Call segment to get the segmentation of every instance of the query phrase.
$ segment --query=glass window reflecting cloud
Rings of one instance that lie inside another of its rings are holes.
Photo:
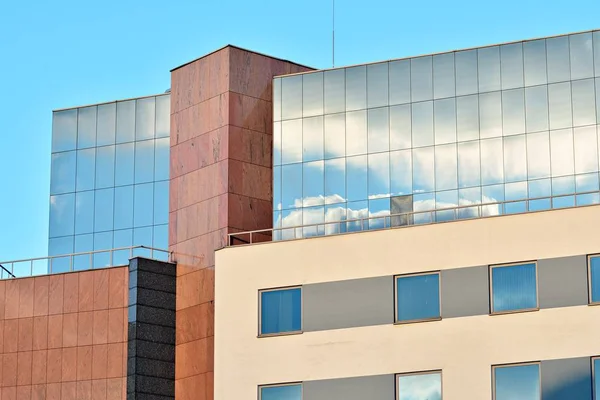
[[[78,149],[94,147],[96,144],[96,125],[97,109],[96,105],[91,107],[85,107],[78,110],[77,142]]]
[[[366,66],[360,66],[358,67],[346,68],[346,110],[348,111],[366,109],[367,95],[366,91],[367,87],[366,78]]]
[[[408,374],[397,376],[396,389],[398,400],[442,400],[442,377],[440,372],[432,372],[430,373]]]
[[[494,400],[510,400],[514,399],[525,400],[541,400],[540,364],[525,364],[523,365],[497,366],[493,368],[494,388]]]
[[[388,90],[389,86],[388,63],[381,63],[379,64],[374,64],[367,66],[367,92],[368,96],[367,101],[368,108],[387,106],[388,104]]]
[[[494,46],[478,49],[478,60],[479,92],[485,92],[495,91],[501,89],[500,51],[498,46]]]
[[[299,384],[288,384],[290,385],[270,386],[260,387],[260,396],[259,400],[302,400],[302,386]]]
[[[432,56],[427,56],[411,59],[411,102],[417,102],[427,100],[432,100],[433,95]]]
[[[543,40],[528,41],[523,44],[524,72],[524,80],[526,86],[531,86],[545,84],[547,83],[546,66],[546,41],[542,39]]]
[[[304,117],[310,116],[323,115],[323,72],[318,73],[312,73],[303,75],[303,83],[302,101],[303,99],[302,108]]]
[[[537,291],[537,275],[535,262],[515,265],[499,266],[491,267],[492,291],[492,312],[506,312],[538,308]]]
[[[399,61],[393,61],[389,62],[389,101],[390,105],[409,103],[411,100],[411,65],[410,60],[401,60]]]
[[[77,134],[77,117],[78,109],[70,109],[72,110],[59,111],[53,112],[52,131],[52,152],[57,152],[73,150],[76,148]]]

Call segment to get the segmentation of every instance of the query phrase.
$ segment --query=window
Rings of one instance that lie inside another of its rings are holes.
[[[590,303],[600,303],[600,254],[595,256],[589,256],[589,272],[590,292],[589,299]]]
[[[525,400],[541,400],[541,391],[540,368],[539,362],[538,363],[525,364],[498,366],[493,367],[493,400],[510,400],[514,399]]]
[[[600,399],[600,358],[593,358],[592,361],[593,386],[594,395],[594,399]]]
[[[492,313],[499,313],[538,309],[537,284],[537,276],[536,263],[528,263],[491,267],[491,287],[492,291],[491,300],[491,309]]]
[[[395,278],[396,286],[396,322],[403,323],[437,319],[441,318],[440,309],[440,293],[439,272],[422,274],[399,276]]]
[[[259,388],[259,400],[302,400],[302,384],[286,384],[284,385],[280,385],[264,386]]]
[[[301,289],[300,287],[282,289],[266,290],[260,292],[260,335],[270,335],[301,332]]]
[[[442,380],[441,371],[435,372],[428,372],[397,375],[396,387],[397,400],[442,400]]]

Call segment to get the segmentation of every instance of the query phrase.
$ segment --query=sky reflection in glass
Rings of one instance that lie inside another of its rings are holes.
[[[299,384],[295,385],[290,385],[276,386],[264,387],[260,388],[260,400],[302,400],[302,386]]]
[[[401,276],[396,278],[396,321],[401,322],[439,318],[440,316],[440,304],[439,273],[428,274],[409,276]]]
[[[539,364],[532,364],[530,365],[518,365],[499,367],[494,368],[494,380],[495,400],[541,400],[540,389],[540,371]]]
[[[503,312],[537,308],[537,297],[536,266],[535,262],[527,264],[492,267],[492,284],[493,312]]]
[[[403,375],[398,376],[397,381],[397,386],[398,400],[442,400],[442,392],[441,373],[423,373],[425,374]]]

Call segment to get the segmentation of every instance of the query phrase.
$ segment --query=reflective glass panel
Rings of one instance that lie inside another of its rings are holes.
[[[346,111],[345,110],[345,70],[343,69],[324,71],[324,108],[326,114]]]
[[[433,95],[432,56],[425,56],[427,57],[411,58],[411,102],[417,102],[427,100],[431,100]]]
[[[302,96],[303,100],[302,108],[304,117],[310,116],[323,115],[323,72],[302,75],[303,81],[303,92]]]
[[[66,194],[51,196],[50,199],[50,206],[49,237],[55,237],[73,235],[74,231],[75,203],[75,193]]]
[[[390,173],[389,152],[383,152],[385,153],[373,154],[368,154],[368,199],[374,199],[390,196]]]
[[[324,161],[313,161],[315,162],[303,163],[303,207],[306,207],[324,204]]]
[[[115,185],[117,186],[134,184],[134,144],[132,143],[116,145],[115,166]]]
[[[109,232],[94,233],[94,250],[109,250],[112,248],[113,238],[113,231]],[[101,252],[93,254],[93,268],[102,268],[107,267],[111,265],[110,258],[110,250],[105,252]]]
[[[281,182],[282,184],[281,175],[281,167],[276,165],[273,169],[273,204],[274,210],[281,210],[282,206],[281,201]]]
[[[437,146],[435,148],[435,184],[436,190],[440,190],[457,189],[457,148],[456,144],[447,144],[449,145]]]
[[[154,182],[154,217],[153,224],[157,225],[160,224],[168,224],[169,220],[169,181],[163,181],[159,182]],[[160,248],[166,248],[165,246]]]
[[[448,98],[450,99],[436,100],[434,103],[434,118],[435,140],[435,145],[456,142],[456,107],[454,98]]]
[[[438,99],[441,98],[451,97],[455,96],[455,66],[454,53],[447,53],[433,56],[433,69],[434,91],[434,98]]]
[[[93,147],[96,145],[96,128],[97,108],[93,106],[91,107],[86,107],[78,109],[78,121],[77,142],[77,146],[79,149]]]
[[[399,61],[395,61],[389,62],[389,99],[390,105],[410,103],[411,99],[411,66],[409,60],[401,60]]]
[[[596,130],[595,126],[589,126],[587,127],[576,128],[573,130],[574,136],[574,150],[575,172],[577,174],[598,171],[598,151]]]
[[[409,104],[403,105],[393,106],[389,108],[390,120],[390,150],[410,149],[412,142],[411,105]]]
[[[273,386],[265,387],[260,388],[260,400],[302,400],[302,386],[299,384],[295,385]]]
[[[591,293],[590,297],[591,302],[600,302],[600,259],[599,255],[594,257],[590,257],[589,264],[590,262],[590,277]],[[596,378],[600,375],[600,365],[599,360],[595,360],[595,366]],[[600,389],[599,385],[600,381],[596,379],[596,388]]]
[[[303,161],[309,161],[322,160],[324,157],[324,132],[323,134],[324,125],[323,116],[316,117],[304,118],[302,121],[303,133],[302,131],[303,151]]]
[[[547,66],[548,82],[550,83],[567,81],[570,80],[570,68],[569,39],[566,35],[561,37],[558,37],[546,39],[547,61]]]
[[[96,161],[95,182],[95,186],[97,189],[110,187],[114,186],[115,174],[115,145],[100,147],[96,148]]]
[[[523,133],[525,132],[525,114],[524,93],[524,89],[515,89],[502,92],[502,108],[503,124],[502,128],[504,136]]]
[[[479,139],[479,112],[478,95],[471,95],[473,96],[456,97],[457,129],[457,133],[458,141],[465,141]]]
[[[527,152],[526,139],[525,135],[519,135],[504,138],[504,164],[505,182],[512,182],[527,180]]]
[[[325,222],[338,222],[338,223],[331,223],[325,225],[325,234],[328,235],[338,233],[342,233],[346,231],[346,223],[339,223],[341,221],[346,221],[346,203],[339,203],[329,206],[325,206]]]
[[[80,150],[77,151],[77,168],[76,191],[82,191],[94,189],[95,183],[95,148]]]
[[[300,331],[302,330],[301,311],[302,296],[300,287],[299,288],[286,289],[265,291],[260,292],[260,334],[264,335]]]
[[[455,52],[456,80],[456,95],[458,96],[478,93],[478,77],[477,54],[477,50],[471,50],[467,51]]]
[[[524,73],[523,52],[522,43],[517,43],[513,44],[508,44],[500,47],[501,59],[501,73],[502,89],[510,89],[523,87],[524,83]]]
[[[495,400],[511,400],[515,399],[524,400],[541,400],[541,389],[539,364],[532,364],[528,365],[517,365],[498,367],[494,367],[494,380]]]
[[[441,222],[455,220],[458,214],[458,210],[453,209],[458,206],[458,190],[448,190],[446,191],[436,192],[436,197],[435,202],[437,210],[443,210],[441,211],[436,211],[435,218],[435,222]]]
[[[528,198],[547,198],[542,200],[533,200],[538,202],[542,202],[546,205],[546,209],[550,207],[550,200],[548,199],[551,195],[551,179],[540,179],[536,180],[532,180],[528,182]],[[532,202],[530,202],[530,210],[533,211],[532,206]]]
[[[325,172],[324,180],[325,182],[325,204],[331,204],[344,202],[346,197],[346,162],[345,158],[337,158],[339,159],[326,160],[324,164]]]
[[[552,195],[562,195],[573,194],[575,191],[575,181],[574,176],[570,175],[572,176],[567,176],[552,178]]]
[[[471,141],[458,144],[458,183],[459,187],[463,187],[480,186],[480,147],[478,141]]]
[[[132,246],[133,240],[133,229],[126,229],[124,230],[120,230],[114,231],[113,240],[113,248],[123,248]],[[129,250],[122,250],[120,251],[115,251],[113,254],[113,265],[127,265],[129,260],[130,252]]]
[[[346,68],[346,111],[365,109],[367,100],[366,95],[366,66],[360,66],[358,67]]]
[[[502,111],[501,92],[493,92],[479,95],[480,127],[480,138],[488,138],[502,136]]]
[[[51,183],[50,194],[58,194],[71,192],[75,192],[76,174],[76,151],[70,151],[68,152],[56,153],[51,155]]]
[[[414,219],[412,214],[413,210],[413,195],[403,195],[401,196],[395,196],[390,199],[390,213],[395,216],[391,218],[391,226],[401,226],[410,225],[414,223]]]
[[[556,176],[569,175],[574,173],[574,161],[573,138],[572,129],[564,129],[550,132],[551,158],[551,166],[552,176]]]
[[[92,233],[94,229],[94,191],[88,191],[76,193],[75,210],[75,234],[79,234]]]
[[[345,156],[346,136],[345,130],[346,128],[346,115],[342,113],[340,114],[326,115],[324,118],[324,152],[325,158],[333,158]]]
[[[442,382],[441,373],[422,373],[424,374],[404,375],[398,376],[397,385],[398,400],[442,400]]]
[[[168,224],[164,224],[162,225],[155,225],[153,228],[153,247],[157,249],[168,249]],[[160,260],[167,261],[168,259],[168,253],[164,252],[154,251],[152,257],[156,258]]]
[[[303,75],[297,75],[288,77],[282,78],[282,120],[298,118],[302,117],[302,93]]]
[[[154,156],[155,158],[154,140],[146,140],[144,141],[135,142],[135,183],[142,183],[154,181]]]
[[[155,155],[154,176],[154,180],[168,180],[170,171],[170,138],[163,138],[155,140]]]
[[[302,119],[296,119],[298,120],[283,121],[281,125],[282,127],[281,137],[282,155],[282,164],[288,164],[302,161]]]
[[[596,109],[597,123],[600,124],[600,78],[596,78],[595,80],[596,96]]]
[[[142,246],[151,247],[153,242],[152,238],[153,232],[153,226],[137,228],[133,229],[133,246]],[[133,256],[151,257],[151,252],[147,249],[135,249],[133,252]]]
[[[412,172],[412,154],[411,150],[394,151],[390,153],[391,186],[391,195],[407,195],[413,193],[412,180],[413,175]]]
[[[500,59],[500,53],[498,45],[493,47],[481,48],[477,50],[478,56],[478,60],[479,92],[486,92],[500,90],[501,86]]]
[[[52,130],[52,152],[57,152],[73,150],[76,148],[77,130],[77,109],[70,109],[72,110],[58,111],[53,113]]]
[[[274,122],[273,129],[273,166],[281,165],[281,122]]]
[[[273,117],[274,121],[281,121],[281,84],[282,78],[275,78],[273,81]]]
[[[390,215],[390,201],[389,196],[385,198],[376,198],[369,200],[368,205],[369,210],[368,215],[369,218],[368,223],[368,229],[381,229],[390,226],[390,219],[386,217]]]
[[[528,185],[526,181],[520,182],[507,183],[505,186],[505,200],[508,201],[526,199],[528,192]],[[510,204],[506,206],[507,208]]]
[[[502,138],[497,138],[493,139],[483,140],[480,142],[481,162],[481,179],[482,185],[486,185],[500,183],[504,182],[503,151],[503,147]]]
[[[412,105],[412,143],[414,147],[417,147],[433,145],[434,141],[433,102],[429,101],[430,102],[414,103]]]
[[[458,210],[458,218],[476,218],[482,215],[482,207],[477,205],[482,202],[481,195],[481,187],[472,187],[474,188],[462,189],[458,190],[459,198],[459,206],[463,207],[471,205],[474,205],[474,207],[470,207],[462,208]]]
[[[580,126],[594,124],[596,123],[596,114],[595,99],[594,80],[592,79],[586,79],[588,80],[572,81],[572,95],[573,117],[573,126]]]
[[[110,189],[95,190],[95,200],[94,204],[95,208],[94,219],[94,232],[108,231],[113,229],[113,223],[114,189],[110,188]]]
[[[412,153],[413,169],[413,192],[416,193],[433,191],[435,186],[434,181],[435,181],[434,174],[434,147],[427,147],[425,148],[421,148],[413,149]]]
[[[580,193],[583,192],[597,191],[600,190],[599,183],[599,178],[598,173],[594,172],[595,173],[576,175],[575,180],[576,178],[576,192]]]
[[[537,295],[536,272],[536,263],[529,263],[527,264],[491,267],[492,281],[492,312],[502,312],[513,311],[536,308],[538,307]]]
[[[114,221],[114,229],[133,228],[133,199],[134,194],[132,185],[127,186],[124,186],[115,188],[115,198]]]
[[[413,194],[413,209],[415,214],[413,219],[415,224],[431,223],[435,221],[435,211],[436,206],[435,199],[435,193],[424,193],[419,194]]]
[[[388,69],[388,63],[382,63],[378,64],[367,65],[367,81],[368,89],[367,87],[368,99],[367,104],[369,108],[387,106],[389,94],[388,93],[389,88]]]
[[[170,95],[165,95],[161,96],[157,96],[155,102],[156,100],[156,128],[155,137],[160,138],[169,137],[170,133]]]
[[[117,111],[116,134],[116,142],[119,143],[130,142],[134,140],[135,136],[135,100],[128,100],[130,101],[117,102]]]
[[[595,67],[595,76],[600,76],[600,31],[597,31],[593,33],[594,58],[595,59],[594,63]]]
[[[282,208],[285,209],[302,206],[302,164],[293,164],[287,165],[281,167],[282,179]]]
[[[527,135],[527,150],[528,178],[531,179],[545,178],[550,176],[550,155],[549,132],[540,132]]]
[[[524,78],[526,86],[533,86],[547,83],[546,66],[546,40],[540,40],[530,41],[523,43],[524,69]]]
[[[548,130],[549,125],[548,118],[548,96],[546,84],[541,86],[531,87],[525,89],[526,122],[527,132],[537,132],[545,130]]]
[[[320,236],[324,234],[324,206],[314,206],[312,207],[307,207],[303,209],[303,215],[302,226],[303,224],[302,233],[303,237],[309,237]]]
[[[134,227],[139,227],[151,225],[153,224],[153,202],[154,192],[153,183],[149,183],[145,184],[135,185],[134,192]]]
[[[582,33],[582,34],[569,35],[570,49],[570,56],[571,78],[573,80],[594,77],[594,71],[593,48],[592,37],[592,33]]]
[[[396,278],[396,322],[403,322],[440,318],[440,299],[439,272],[432,274],[427,274],[407,276],[401,276]]]
[[[366,110],[351,112],[346,113],[346,155],[349,156],[367,153],[367,114]]]
[[[346,175],[347,201],[365,200],[368,198],[367,191],[367,156],[346,157]]]
[[[564,83],[553,84],[548,86],[549,112],[550,130],[572,127],[571,89],[571,85],[568,81]]]
[[[368,111],[368,152],[372,153],[376,152],[389,151],[390,147],[389,113],[389,108],[383,107],[384,108],[370,109]]]
[[[74,236],[66,236],[68,237],[52,238],[49,241],[49,255],[52,256],[57,255],[72,254],[74,250]],[[63,258],[53,258],[49,260],[49,272],[53,273],[68,272],[71,268],[71,257],[65,257]]]
[[[75,242],[74,253],[88,253],[94,250],[94,234],[87,234],[83,235],[75,235]],[[82,255],[73,257],[73,270],[83,270],[92,268],[93,265],[92,260],[89,254]]]

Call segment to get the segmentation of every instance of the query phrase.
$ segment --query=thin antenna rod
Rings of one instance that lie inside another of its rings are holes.
[[[335,0],[332,0],[332,68],[336,67],[335,66]]]

